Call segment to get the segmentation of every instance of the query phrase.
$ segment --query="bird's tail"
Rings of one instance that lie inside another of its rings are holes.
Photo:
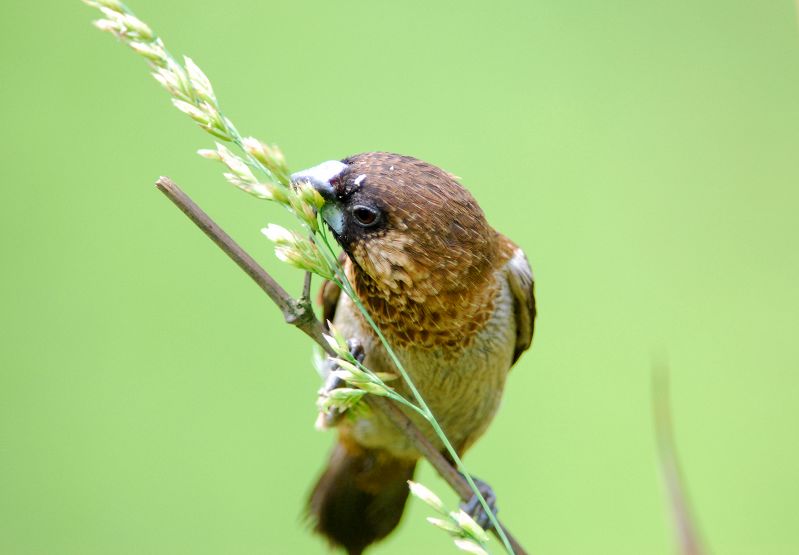
[[[332,544],[346,549],[349,555],[360,555],[366,547],[388,535],[399,524],[409,492],[407,481],[413,477],[416,461],[398,459],[382,450],[364,448],[344,438],[340,438],[333,450],[326,468],[313,490],[308,503],[309,513],[314,522],[315,531],[326,537]]]

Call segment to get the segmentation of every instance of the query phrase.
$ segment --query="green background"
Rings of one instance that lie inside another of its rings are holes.
[[[799,354],[797,334],[799,263],[799,75],[796,6],[788,0],[507,2],[210,2],[134,0],[132,6],[177,53],[188,53],[207,71],[228,114],[243,132],[281,144],[294,170],[369,149],[417,155],[461,176],[496,227],[525,248],[536,274],[540,313],[533,348],[512,373],[504,404],[489,433],[465,459],[472,472],[490,482],[498,493],[502,517],[532,553],[670,554],[674,543],[659,476],[651,421],[650,371],[653,361],[666,360],[671,368],[676,435],[696,514],[710,546],[716,554],[786,554],[799,552]],[[246,196],[223,182],[218,166],[193,154],[212,142],[170,104],[141,59],[89,25],[96,12],[75,1],[28,2],[5,0],[0,25],[0,154],[0,554],[325,553],[324,544],[309,534],[301,518],[305,498],[334,437],[314,431],[316,378],[307,340],[285,325],[262,293],[151,185],[160,173],[170,175],[291,290],[299,291],[300,274],[278,263],[258,229],[271,221],[286,223],[285,211]],[[373,552],[387,554],[455,552],[446,536],[423,522],[430,511],[414,501],[398,532]],[[426,465],[419,478],[454,504],[454,498]]]

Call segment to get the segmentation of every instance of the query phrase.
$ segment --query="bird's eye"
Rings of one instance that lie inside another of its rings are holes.
[[[358,205],[353,208],[352,213],[357,223],[364,227],[369,227],[374,225],[378,222],[379,216],[379,212],[373,208],[361,205]]]

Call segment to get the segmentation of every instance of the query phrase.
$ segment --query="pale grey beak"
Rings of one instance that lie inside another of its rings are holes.
[[[326,201],[320,210],[321,216],[325,221],[336,233],[342,234],[344,226],[344,215],[339,203],[335,202],[336,198],[335,189],[331,183],[333,179],[341,174],[347,167],[343,162],[331,160],[291,175],[292,182],[308,181]]]
[[[340,161],[330,160],[308,169],[297,172],[291,175],[292,182],[307,181],[320,193],[325,200],[333,200],[335,197],[335,191],[330,182],[348,167]]]

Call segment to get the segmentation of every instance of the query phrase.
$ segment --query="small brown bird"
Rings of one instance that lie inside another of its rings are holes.
[[[536,311],[532,273],[524,252],[488,224],[482,211],[469,192],[449,173],[413,157],[376,152],[356,155],[338,162],[333,160],[294,175],[293,180],[309,180],[326,201],[320,213],[346,254],[343,267],[357,294],[392,346],[459,454],[463,454],[485,431],[499,407],[508,370],[531,344]],[[409,492],[407,484],[420,456],[401,432],[379,413],[363,416],[325,420],[338,427],[338,441],[323,473],[310,496],[309,511],[318,532],[353,555],[390,533],[400,520]],[[362,347],[365,365],[375,372],[397,373],[380,342],[349,298],[327,281],[320,294],[325,319]],[[408,414],[443,452],[443,446],[427,424],[417,414]],[[402,394],[411,399],[400,380],[391,384]]]

